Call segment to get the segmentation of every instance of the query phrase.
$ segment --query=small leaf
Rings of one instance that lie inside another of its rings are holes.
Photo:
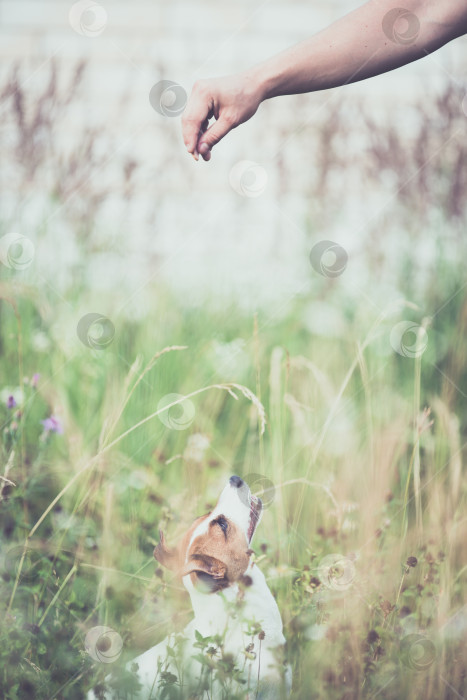
[[[195,630],[195,636],[198,643],[196,646],[198,646],[198,645],[202,648],[204,648],[209,642],[210,638],[209,636],[205,637],[202,636],[198,630]]]
[[[208,657],[202,654],[195,654],[197,655],[192,655],[191,658],[197,661],[202,665],[205,666],[210,666],[211,668],[211,664],[209,662]]]

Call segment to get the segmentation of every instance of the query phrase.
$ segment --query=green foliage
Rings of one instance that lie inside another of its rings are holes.
[[[155,332],[147,323],[115,318],[116,338],[106,350],[93,351],[77,342],[70,357],[35,310],[35,301],[18,297],[21,328],[8,302],[1,302],[3,355],[0,364],[4,385],[15,394],[16,407],[1,404],[3,474],[0,509],[1,557],[0,599],[5,610],[0,619],[0,695],[7,699],[82,698],[86,689],[112,687],[120,697],[130,697],[137,687],[136,673],[124,669],[125,662],[185,625],[190,618],[189,602],[179,583],[151,557],[160,527],[175,541],[192,519],[214,504],[224,480],[233,473],[265,475],[275,486],[275,496],[265,512],[254,543],[255,556],[280,606],[287,640],[287,659],[293,669],[293,698],[335,699],[369,697],[434,699],[443,696],[446,678],[457,692],[464,693],[461,615],[454,617],[465,603],[465,543],[461,515],[465,506],[462,445],[467,431],[467,415],[458,390],[465,382],[464,344],[461,339],[467,303],[455,265],[423,311],[403,308],[389,320],[340,296],[336,286],[321,289],[329,304],[341,305],[347,331],[338,341],[314,333],[302,323],[312,299],[304,296],[295,302],[287,317],[262,326],[255,336],[252,320],[233,310],[221,317],[214,310],[183,308],[165,294],[167,309]],[[236,697],[230,686],[242,669],[223,649],[222,640],[197,634],[195,659],[203,670],[192,689],[179,666],[177,645],[169,653],[172,665],[158,669],[156,697],[172,700],[209,692],[213,680],[225,688],[226,697]],[[429,311],[442,306],[445,290],[457,290],[443,313],[434,317],[428,329],[430,345],[421,359],[419,380],[415,361],[392,351],[388,339],[393,323],[406,318],[420,323]],[[161,398],[170,393],[193,394],[194,418],[184,429],[173,429],[154,415]],[[237,401],[225,390],[208,386],[236,381],[256,392],[267,412],[267,431],[261,436],[259,407],[236,389]],[[99,625],[112,628],[119,638],[102,637],[97,659],[86,650],[86,633]],[[41,422],[56,414],[64,434],[45,429]],[[47,338],[47,352],[35,350],[31,340],[39,332]],[[188,345],[187,350],[171,350],[152,362],[155,351],[174,345]],[[323,558],[338,553],[345,558],[323,570]],[[243,656],[249,658],[248,642],[261,632],[252,622]],[[413,635],[421,636],[423,645],[406,648]],[[413,478],[418,469],[422,490],[417,497]],[[432,408],[431,415],[421,413],[426,404]]]

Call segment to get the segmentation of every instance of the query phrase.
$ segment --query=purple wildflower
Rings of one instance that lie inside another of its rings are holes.
[[[63,427],[61,423],[57,417],[51,415],[51,416],[41,421],[44,428],[45,433],[53,432],[59,434],[63,434]]]
[[[39,373],[35,373],[32,377],[31,382],[31,386],[34,388],[36,388],[41,375]]]
[[[17,405],[17,403],[13,395],[10,395],[7,400],[6,404],[8,409],[12,409],[16,407]]]

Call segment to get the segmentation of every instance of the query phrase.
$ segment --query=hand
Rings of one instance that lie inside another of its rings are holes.
[[[197,161],[200,153],[205,161],[210,160],[212,148],[232,129],[251,118],[256,112],[262,99],[259,81],[245,73],[221,78],[199,80],[195,83],[183,114],[182,123],[183,139],[188,151]],[[214,117],[215,121],[209,127],[209,120]]]

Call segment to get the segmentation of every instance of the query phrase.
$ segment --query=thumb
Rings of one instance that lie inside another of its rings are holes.
[[[233,128],[233,124],[224,117],[220,116],[218,120],[211,125],[200,137],[198,141],[197,150],[203,157],[207,155],[213,147],[215,145]]]

